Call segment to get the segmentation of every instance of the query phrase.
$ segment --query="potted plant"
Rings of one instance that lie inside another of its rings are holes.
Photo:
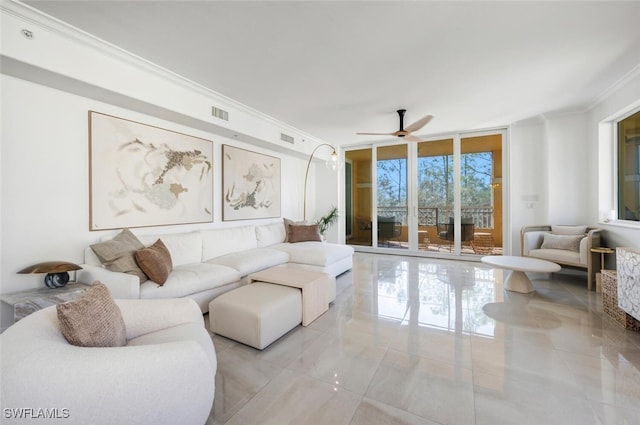
[[[329,212],[324,216],[317,220],[316,225],[317,223],[320,232],[324,237],[325,232],[336,222],[339,216],[337,207],[333,206],[332,207]]]

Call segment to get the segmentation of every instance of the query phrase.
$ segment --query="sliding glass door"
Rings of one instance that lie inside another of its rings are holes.
[[[453,225],[454,203],[454,193],[453,138],[418,143],[417,152],[417,188],[418,210],[417,231],[418,249],[422,251],[433,251],[448,250],[452,252],[454,239],[452,229],[447,229]]]
[[[372,203],[373,194],[372,175],[372,149],[369,148],[345,151],[346,168],[345,177],[346,182],[345,186],[346,222],[346,243],[358,246],[372,246],[372,214],[373,210]]]
[[[503,233],[503,181],[502,172],[504,131],[459,135],[420,142],[388,144],[344,152],[351,166],[346,198],[351,203],[347,219],[352,224],[346,242],[353,245],[363,245],[381,249],[396,249],[443,255],[485,255],[502,253]]]
[[[407,185],[408,169],[407,144],[377,147],[376,171],[377,237],[377,246],[380,247],[408,249],[408,189]]]

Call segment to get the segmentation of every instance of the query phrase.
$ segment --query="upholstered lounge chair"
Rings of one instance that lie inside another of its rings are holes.
[[[601,268],[600,254],[591,252],[591,248],[600,246],[601,233],[602,229],[589,227],[585,225],[580,226],[568,225],[541,225],[537,226],[524,226],[521,230],[521,255],[536,258],[553,262],[566,267],[587,270],[588,290],[594,289],[595,275]]]
[[[200,308],[192,299],[164,299],[160,300],[115,300],[121,311],[127,330],[127,345],[122,347],[81,347],[69,344],[60,331],[55,306],[35,312],[11,326],[0,336],[1,354],[1,405],[4,410],[2,424],[48,422],[35,419],[27,420],[16,417],[21,408],[25,415],[49,414],[60,418],[54,422],[69,424],[167,424],[200,425],[205,423],[211,411],[215,390],[216,356],[210,336],[206,329]],[[39,413],[36,409],[48,409]],[[25,413],[30,408],[34,411]]]

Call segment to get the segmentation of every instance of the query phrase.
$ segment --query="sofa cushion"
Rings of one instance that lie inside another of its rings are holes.
[[[291,243],[295,243],[309,241],[322,241],[318,225],[292,225],[294,224],[288,226],[288,241]]]
[[[584,265],[586,268],[586,263],[582,262],[580,258],[580,254],[577,252],[565,250],[551,249],[534,249],[529,251],[529,256],[549,261],[556,263],[564,264],[577,265]]]
[[[213,258],[236,252],[244,251],[250,249],[258,248],[255,226],[243,226],[241,227],[233,227],[221,229],[202,231],[203,239],[202,255],[200,261],[206,261]]]
[[[76,300],[57,305],[56,307],[60,330],[67,341],[73,345],[85,347],[117,347],[126,345],[126,327],[120,310],[111,297],[108,288],[100,282],[95,282],[92,286],[81,294]]]
[[[256,226],[255,230],[256,230],[257,243],[258,247],[261,247],[273,245],[281,243],[285,241],[287,235],[286,234],[285,227],[283,222],[279,222],[266,225]]]
[[[275,246],[274,248],[285,252],[289,254],[289,262],[294,263],[299,263],[313,265],[322,267],[336,262],[353,255],[354,250],[351,246],[323,242],[307,241],[309,242],[290,243],[286,243]]]
[[[579,252],[580,242],[584,236],[583,234],[575,235],[555,234],[549,233],[543,234],[543,241],[540,247],[542,249],[551,249],[566,250],[570,251]]]
[[[228,254],[223,256],[214,258],[207,261],[206,263],[223,265],[238,270],[242,276],[261,270],[286,263],[289,259],[289,254],[280,250],[269,248],[257,248],[251,250]]]
[[[552,233],[562,235],[574,235],[585,234],[587,230],[587,226],[577,225],[551,225]]]
[[[111,239],[90,246],[99,259],[102,264],[110,271],[127,273],[135,275],[139,277],[141,283],[146,281],[148,277],[138,265],[135,259],[135,252],[145,247],[141,241],[128,229],[123,229],[120,233]]]
[[[171,256],[173,266],[175,267],[186,264],[191,264],[201,262],[202,246],[202,234],[199,232],[188,232],[182,233],[156,235],[142,235],[137,238],[147,247],[158,241],[156,240],[160,238],[167,248]]]
[[[173,268],[171,256],[168,250],[160,238],[154,244],[149,247],[136,251],[135,257],[138,264],[150,280],[160,285],[164,284]]]
[[[179,298],[219,287],[229,283],[235,282],[240,280],[241,276],[239,272],[232,268],[220,265],[205,263],[195,263],[174,267],[164,285],[160,286],[153,282],[148,281],[140,286],[140,298],[145,299],[172,298]]]

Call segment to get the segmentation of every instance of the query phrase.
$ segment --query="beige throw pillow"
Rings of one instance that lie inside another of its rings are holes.
[[[162,286],[166,281],[173,268],[171,256],[169,251],[160,238],[154,244],[146,248],[141,249],[135,252],[135,258],[138,264],[145,274],[154,282]]]
[[[62,334],[70,344],[85,347],[114,347],[126,345],[126,327],[120,310],[113,300],[107,287],[99,282],[95,282],[90,288],[83,292],[81,296],[73,301],[57,305],[57,314]]]
[[[580,242],[584,235],[558,235],[549,233],[545,233],[543,237],[543,242],[540,249],[554,249],[567,250],[577,252],[579,252]]]
[[[290,225],[289,228],[288,239],[290,243],[293,243],[307,241],[321,241],[322,239],[320,234],[318,225]]]
[[[138,265],[135,258],[135,252],[145,247],[129,229],[124,229],[111,240],[100,243],[94,244],[90,246],[101,262],[107,269],[111,271],[128,273],[138,276],[141,284],[149,278]]]

